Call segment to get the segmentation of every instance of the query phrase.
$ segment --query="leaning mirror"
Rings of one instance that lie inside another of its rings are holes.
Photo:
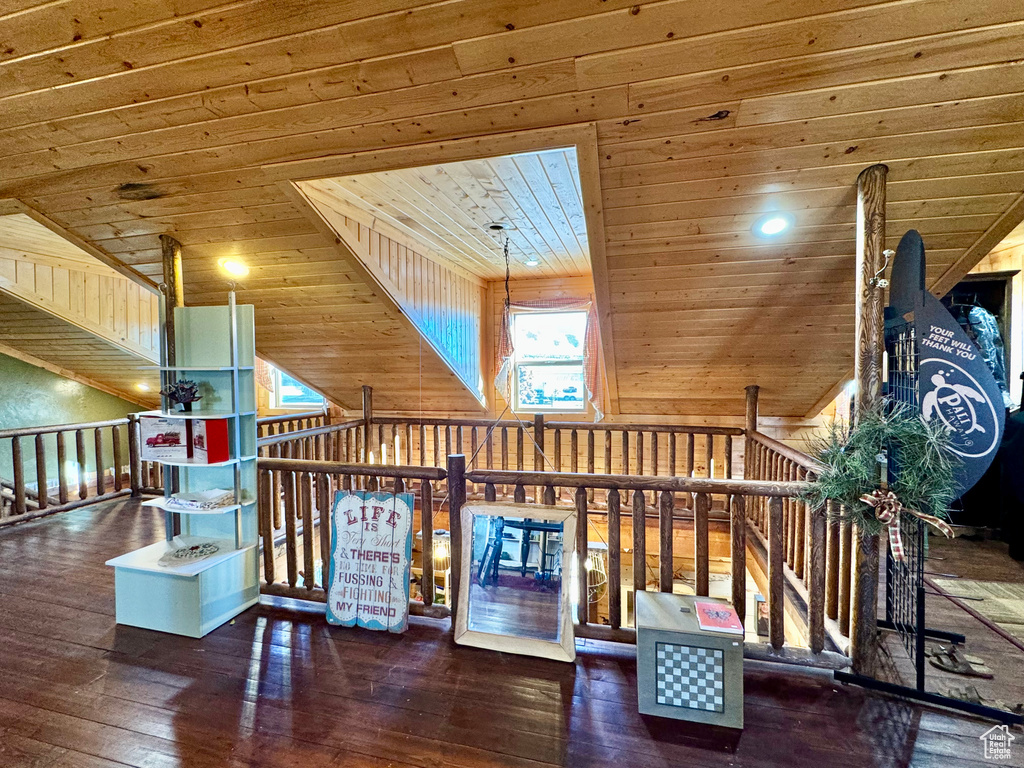
[[[462,563],[455,638],[456,643],[495,650],[567,661],[575,660],[575,647],[571,610],[571,577],[575,560],[575,510],[530,504],[481,503],[465,505],[462,510]]]

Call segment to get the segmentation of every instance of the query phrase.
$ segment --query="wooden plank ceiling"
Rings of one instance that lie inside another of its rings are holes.
[[[116,345],[14,297],[0,291],[0,352],[25,360],[125,399],[152,407],[159,407],[160,371],[156,365]],[[140,383],[147,388],[144,392],[138,387]]]
[[[890,165],[889,227],[892,243],[910,226],[922,230],[929,250],[929,279],[965,271],[1021,219],[1024,184],[1024,5],[1018,0],[786,0],[763,2],[592,0],[463,0],[425,5],[405,0],[302,0],[127,2],[17,0],[0,4],[0,197],[16,197],[148,277],[159,275],[159,233],[173,233],[185,246],[187,299],[195,304],[225,300],[215,259],[236,254],[253,267],[239,297],[258,306],[258,349],[342,402],[352,405],[361,379],[411,405],[419,370],[429,379],[431,409],[462,410],[469,395],[429,360],[421,364],[415,334],[279,182],[441,164],[458,140],[583,123],[595,124],[608,289],[597,296],[608,321],[606,343],[622,413],[740,414],[744,385],[761,384],[763,413],[801,416],[851,367],[854,182],[861,168],[880,161]],[[795,215],[795,230],[777,243],[756,240],[749,229],[759,215],[776,208]]]
[[[510,270],[512,278],[567,277],[591,273],[587,233],[575,148],[498,157],[305,182],[302,189],[316,188],[335,210],[379,232],[392,230],[425,247],[421,252],[442,264],[458,266],[485,280],[502,280],[505,274],[504,243],[507,235],[510,247]]]

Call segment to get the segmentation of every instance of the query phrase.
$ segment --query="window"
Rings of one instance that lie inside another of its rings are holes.
[[[516,410],[533,412],[548,411],[554,412],[583,411],[586,406],[586,392],[584,380],[584,343],[588,314],[584,311],[561,312],[525,312],[514,314],[512,334],[515,353],[514,379]]]
[[[321,408],[324,404],[324,398],[310,388],[283,372],[275,369],[274,374],[274,407],[280,409],[294,409]]]

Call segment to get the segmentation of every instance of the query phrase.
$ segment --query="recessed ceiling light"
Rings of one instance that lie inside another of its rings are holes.
[[[531,267],[535,267],[539,265],[539,260],[535,258],[530,258],[524,262],[526,266]]]
[[[754,223],[752,230],[755,235],[769,238],[779,236],[793,225],[794,219],[792,215],[785,213],[772,213],[761,217]]]
[[[151,390],[151,387],[147,383],[141,382],[135,385],[139,391],[147,392]]]
[[[233,259],[223,258],[218,260],[219,267],[228,275],[235,278],[242,278],[249,274],[249,269],[243,262]]]

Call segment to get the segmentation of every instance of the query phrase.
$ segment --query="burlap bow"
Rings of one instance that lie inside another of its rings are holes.
[[[884,492],[877,489],[870,494],[866,494],[859,499],[873,508],[877,519],[887,527],[891,551],[894,559],[898,562],[904,561],[905,555],[901,536],[900,521],[900,513],[905,512],[931,525],[941,532],[949,539],[955,535],[949,525],[938,517],[926,514],[904,507],[895,494],[891,491]]]

